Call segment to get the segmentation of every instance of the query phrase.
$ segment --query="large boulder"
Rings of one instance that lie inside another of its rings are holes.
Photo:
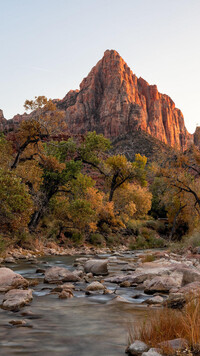
[[[175,339],[164,341],[158,344],[159,347],[163,348],[167,348],[171,349],[175,352],[177,351],[181,351],[187,348],[188,347],[188,343],[186,339],[180,338],[176,338],[178,339]]]
[[[16,311],[20,308],[28,304],[32,299],[32,290],[30,289],[26,290],[12,289],[6,293],[3,300],[2,307],[4,309],[13,310],[11,311]]]
[[[132,273],[125,275],[126,274],[121,274],[119,275],[106,278],[105,282],[116,283],[121,283],[125,281],[129,281],[131,285],[140,284],[147,280],[150,280],[157,276],[167,276],[174,271],[175,267],[174,264],[172,264],[167,261],[160,261],[156,262],[150,262],[144,263],[139,267]]]
[[[193,267],[194,268],[181,268],[177,270],[181,272],[182,274],[183,272],[183,285],[184,285],[194,282],[200,282],[200,271]]]
[[[1,268],[0,269],[0,292],[6,292],[12,289],[20,288],[24,288],[28,287],[29,284],[27,280],[20,275],[14,272],[11,269],[3,267]]]
[[[84,269],[86,273],[93,273],[93,275],[107,275],[108,273],[108,259],[102,260],[90,259],[92,260],[87,261],[84,266]]]
[[[156,292],[160,292],[167,293],[173,288],[176,287],[181,287],[182,282],[182,278],[183,278],[182,274],[176,273],[171,274],[173,275],[167,276],[157,276],[154,278],[150,280],[145,281],[144,284],[144,292],[148,294],[152,294]]]
[[[166,307],[175,308],[181,309],[190,298],[197,296],[200,294],[200,282],[196,281],[198,282],[193,282],[188,284],[181,288],[176,292],[171,291],[168,298],[165,303],[168,306]]]
[[[44,282],[54,284],[54,283],[65,282],[76,282],[80,280],[80,277],[75,273],[70,271],[66,268],[60,267],[52,267],[45,272]]]

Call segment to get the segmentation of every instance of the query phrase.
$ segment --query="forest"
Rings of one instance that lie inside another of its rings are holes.
[[[161,153],[159,159],[148,161],[146,157],[136,153],[134,162],[129,162],[125,155],[118,154],[110,155],[111,142],[102,135],[95,132],[89,132],[85,135],[72,136],[67,134],[67,128],[63,118],[63,112],[58,110],[54,101],[48,100],[43,96],[39,96],[32,100],[25,100],[25,109],[32,112],[31,119],[22,121],[14,131],[1,133],[0,140],[0,246],[1,252],[11,246],[31,247],[39,239],[46,241],[53,241],[60,245],[68,246],[79,245],[87,243],[97,246],[113,246],[123,244],[133,249],[141,248],[164,247],[173,242],[183,243],[194,240],[199,230],[200,198],[200,153],[197,147],[192,146],[185,152],[172,150],[165,154]]]

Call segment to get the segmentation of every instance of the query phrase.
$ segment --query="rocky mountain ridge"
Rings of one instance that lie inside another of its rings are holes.
[[[128,134],[142,131],[161,141],[169,146],[184,150],[194,141],[193,135],[189,134],[185,126],[182,112],[176,108],[174,103],[170,97],[164,94],[159,93],[156,85],[149,85],[143,78],[137,78],[119,54],[114,50],[107,50],[104,54],[103,58],[94,66],[86,78],[84,78],[80,85],[80,90],[70,90],[62,100],[56,100],[58,108],[64,110],[65,114],[65,120],[70,134],[83,134],[88,131],[95,131],[103,134],[112,140],[116,140],[119,136]],[[5,129],[10,130],[22,120],[28,118],[27,114],[21,115],[16,115],[12,120],[6,121],[1,110],[0,115],[0,129]]]
[[[157,89],[156,85],[150,85],[142,78],[138,79],[117,52],[113,50],[107,50],[104,54],[103,58],[99,61],[80,85],[80,90],[70,91],[58,104],[59,107],[65,110],[65,119],[71,133],[82,133],[95,130],[99,133],[103,133],[107,137],[114,139],[121,135],[136,131],[140,129],[146,132],[152,136],[169,145],[184,150],[193,139],[186,129],[183,115],[180,110],[176,108],[174,103],[170,97],[164,94],[160,94]]]

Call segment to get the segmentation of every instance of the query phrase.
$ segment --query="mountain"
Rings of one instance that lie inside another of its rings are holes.
[[[83,134],[88,131],[95,131],[103,134],[114,142],[119,146],[119,142],[124,142],[123,147],[127,147],[127,141],[134,152],[136,147],[140,148],[145,145],[138,143],[142,140],[145,141],[150,150],[150,143],[154,146],[161,142],[165,144],[178,149],[185,150],[190,144],[194,140],[193,135],[189,134],[185,126],[182,112],[176,108],[174,103],[170,97],[164,94],[159,93],[156,85],[150,85],[142,78],[137,78],[119,54],[114,50],[107,50],[104,54],[103,58],[94,66],[86,78],[84,78],[80,85],[80,90],[70,90],[62,100],[55,100],[58,108],[64,110],[65,114],[64,120],[67,122],[68,133],[72,135]],[[1,110],[0,112],[0,130],[10,131],[23,119],[28,119],[32,114],[17,115],[11,120],[6,121]],[[153,137],[152,141],[149,136]],[[151,150],[156,151],[153,147]]]
[[[174,103],[170,97],[164,94],[159,93],[156,85],[150,85],[142,78],[138,79],[120,56],[115,50],[107,50],[103,57],[83,80],[80,86],[80,90],[70,91],[58,104],[59,108],[65,110],[65,119],[67,123],[69,131],[74,134],[81,134],[90,131],[96,130],[97,133],[101,133],[113,140],[122,135],[140,130],[144,131],[152,136],[169,145],[184,150],[192,140],[192,136],[187,131],[185,127],[183,115],[180,110],[176,108]]]

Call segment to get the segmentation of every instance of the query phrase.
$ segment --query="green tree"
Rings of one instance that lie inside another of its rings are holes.
[[[8,232],[15,232],[21,229],[26,228],[32,212],[33,210],[33,206],[31,198],[27,190],[27,187],[22,183],[21,179],[16,176],[13,172],[0,168],[0,221],[1,231]]]
[[[105,163],[106,172],[105,172],[107,183],[109,187],[109,201],[113,201],[113,196],[116,190],[121,187],[125,184],[129,182],[137,182],[144,186],[147,184],[146,179],[146,174],[145,167],[147,162],[147,158],[136,153],[134,162],[129,162],[124,155],[118,155],[112,156],[107,159]]]

